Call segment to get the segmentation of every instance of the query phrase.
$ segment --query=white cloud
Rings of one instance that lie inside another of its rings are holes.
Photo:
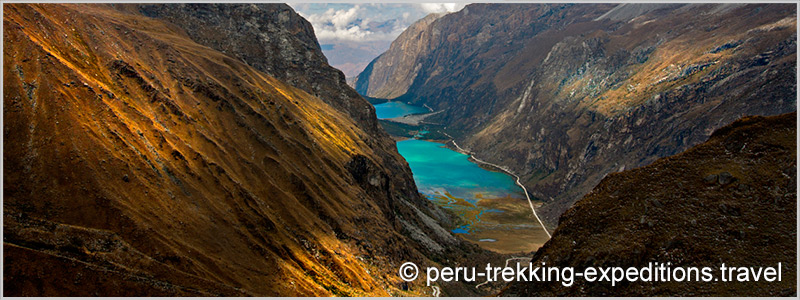
[[[303,16],[313,25],[318,39],[325,40],[365,41],[376,38],[375,33],[362,29],[366,22],[358,17],[363,15],[365,10],[358,4],[348,9],[338,9],[330,8],[323,13],[306,15]]]
[[[430,13],[441,13],[457,11],[463,8],[467,3],[434,3],[412,4],[384,4],[380,3],[360,4],[304,4],[298,3],[290,5],[299,13],[311,23],[320,42],[356,42],[389,41],[393,40],[412,23]]]
[[[458,11],[465,7],[469,3],[422,3],[418,5],[427,13],[446,13]]]
[[[342,10],[334,11],[333,9],[329,9],[327,13],[332,13],[330,20],[334,27],[338,29],[343,29],[347,27],[350,23],[356,19],[358,11],[360,10],[360,6],[357,5],[346,11]]]
[[[410,3],[367,3],[357,4],[335,3],[288,3],[294,10],[310,22],[313,27],[317,38],[323,47],[323,51],[332,65],[344,71],[347,76],[355,76],[373,59],[389,48],[391,42],[413,23],[431,13],[444,13],[458,11],[464,7],[467,3],[430,3],[426,4]]]

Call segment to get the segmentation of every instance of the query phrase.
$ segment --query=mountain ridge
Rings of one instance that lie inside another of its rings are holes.
[[[319,77],[302,76],[289,84],[245,62],[195,41],[181,25],[141,15],[138,6],[81,4],[4,4],[4,295],[33,296],[95,296],[420,295],[431,292],[426,287],[402,283],[395,270],[405,261],[434,264],[467,255],[491,259],[495,256],[457,240],[441,227],[450,217],[423,199],[416,190],[407,165],[397,153],[392,140],[377,127],[368,103],[353,92],[339,94],[338,79],[323,75],[337,73],[322,61],[296,61],[292,70],[323,74]],[[293,33],[281,32],[288,39],[303,33],[312,41],[311,29],[283,5],[255,5],[261,11],[273,11],[305,29]],[[253,5],[227,6],[168,6],[164,10],[187,9],[186,16],[210,9],[252,11]],[[442,285],[446,293],[472,293],[458,285]]]
[[[576,276],[574,285],[566,288],[557,282],[514,282],[502,292],[502,296],[777,296],[785,297],[796,296],[797,188],[797,114],[794,112],[770,117],[752,116],[742,118],[715,131],[707,141],[676,155],[658,159],[649,165],[608,175],[589,193],[563,214],[553,237],[531,258],[534,265],[545,264],[549,267],[573,267],[577,273],[589,267],[642,268],[654,263],[667,264],[672,268],[709,267],[714,280],[706,282],[695,278],[683,280],[642,280],[619,282],[614,286],[609,282],[589,282]],[[741,282],[726,273],[727,283],[722,280],[720,267],[778,267],[780,262],[781,281],[752,280]]]
[[[400,72],[392,77],[397,87],[409,86],[396,100],[443,111],[425,121],[438,123],[466,149],[491,162],[508,168],[518,175],[532,194],[546,203],[540,210],[549,226],[555,226],[559,215],[609,173],[648,164],[658,158],[678,153],[705,140],[714,130],[744,115],[773,115],[796,110],[796,8],[790,5],[749,4],[745,5],[699,4],[620,6],[605,4],[474,4],[434,21],[424,31],[449,32],[448,36],[430,41],[436,48],[412,62],[420,68],[411,82],[399,66],[373,72]],[[602,17],[615,9],[614,18]],[[387,57],[381,56],[374,62],[376,66]],[[387,53],[402,53],[401,49],[390,49]],[[357,85],[356,90],[363,91],[365,85]]]

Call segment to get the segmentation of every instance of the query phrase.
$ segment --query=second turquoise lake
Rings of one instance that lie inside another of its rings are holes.
[[[430,111],[424,107],[416,106],[411,105],[400,102],[387,102],[375,105],[376,113],[378,119],[388,119],[406,116],[407,115],[422,113],[426,113]]]

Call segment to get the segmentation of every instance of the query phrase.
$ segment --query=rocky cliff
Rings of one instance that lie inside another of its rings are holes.
[[[363,128],[375,136],[379,134],[373,108],[346,84],[344,73],[329,65],[314,34],[312,25],[296,13],[288,5],[220,4],[141,4],[139,5],[117,5],[120,9],[137,11],[146,16],[166,21],[179,27],[193,40],[200,44],[211,48],[238,59],[259,70],[321,99],[338,110],[345,112]]]
[[[425,56],[435,49],[436,45],[432,43],[442,32],[427,30],[428,26],[438,18],[442,16],[441,14],[430,14],[411,25],[390,45],[390,49],[367,65],[363,72],[355,78],[356,91],[361,94],[376,98],[389,99],[403,95],[418,74],[420,65],[416,61]]]
[[[711,267],[716,280],[703,282],[693,277],[687,281],[651,281],[622,282],[613,287],[609,281],[592,283],[576,278],[574,286],[564,287],[560,282],[513,283],[502,294],[508,296],[796,296],[797,254],[797,169],[796,112],[772,117],[746,117],[714,132],[708,141],[677,155],[660,159],[648,166],[608,175],[588,194],[562,215],[558,227],[549,241],[533,257],[533,265],[540,265],[576,268],[576,272],[588,267],[645,267],[650,263],[671,263],[670,267]],[[731,282],[731,276],[724,282],[719,268],[724,264],[728,267],[776,267],[781,263],[781,281],[768,282],[761,274],[758,281],[752,275],[747,282]]]
[[[326,65],[309,24],[284,5],[46,5],[4,4],[3,96],[4,100],[4,296],[126,296],[167,295],[205,296],[300,295],[418,295],[431,290],[403,284],[397,276],[397,267],[406,260],[427,264],[482,252],[455,239],[439,225],[448,218],[417,193],[409,168],[396,151],[393,141],[378,127],[371,106],[345,85],[342,74]]]
[[[506,166],[518,174],[531,193],[546,202],[540,210],[549,224],[556,224],[559,215],[609,173],[645,165],[659,158],[677,153],[705,140],[714,130],[744,115],[772,115],[796,110],[796,7],[789,4],[624,4],[475,4],[431,22],[424,30],[415,29],[414,37],[424,37],[428,47],[418,56],[409,42],[397,41],[360,76],[355,88],[372,96],[380,90],[392,90],[397,99],[444,111],[427,120],[433,123],[441,123],[460,145],[485,160]],[[395,57],[400,55],[413,57],[408,61]]]

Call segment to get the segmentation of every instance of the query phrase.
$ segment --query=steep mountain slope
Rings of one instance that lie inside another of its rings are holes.
[[[443,15],[433,13],[415,22],[405,30],[393,42],[389,50],[371,62],[355,80],[358,93],[372,97],[387,99],[395,98],[403,95],[418,74],[419,68],[417,60],[434,50],[436,45],[432,43],[441,33],[437,31],[430,31],[426,30],[429,25]]]
[[[396,41],[388,52],[374,61],[372,70],[361,74],[356,89],[371,96],[382,83],[381,90],[402,90],[398,100],[427,105],[441,112],[426,121],[441,123],[460,145],[486,160],[509,168],[518,175],[531,193],[547,203],[540,209],[547,223],[554,225],[559,215],[609,173],[648,164],[658,158],[677,153],[705,140],[712,131],[744,115],[772,115],[796,110],[796,6],[789,4],[671,4],[667,5],[551,4],[476,4],[433,21],[419,36],[430,37],[428,54],[416,55],[413,49],[398,49],[404,42]],[[381,67],[389,61],[403,61],[390,54],[418,57],[404,66]],[[392,74],[378,76],[374,82],[370,74]]]
[[[601,267],[646,267],[650,262],[671,263],[672,267],[711,267],[718,282],[639,282],[617,284],[614,288],[609,282],[591,283],[577,278],[574,286],[564,287],[557,282],[514,283],[503,292],[508,296],[580,296],[587,295],[644,296],[796,296],[797,249],[797,169],[796,112],[772,117],[746,117],[714,132],[708,141],[677,155],[660,159],[649,166],[608,175],[599,185],[561,216],[560,223],[552,238],[532,257],[535,265],[546,262],[547,266],[574,267],[578,271],[589,266]],[[719,270],[723,263],[728,267],[776,267],[781,263],[781,282],[767,282],[762,275],[756,282],[751,275],[749,282],[723,282]]]
[[[409,260],[428,264],[477,249],[464,246],[438,225],[447,218],[418,194],[407,165],[401,159],[391,139],[379,130],[370,106],[339,80],[327,78],[331,71],[317,49],[307,49],[298,60],[289,60],[292,48],[280,49],[279,56],[260,65],[288,72],[275,78],[233,57],[197,43],[180,26],[140,15],[135,6],[6,4],[4,8],[4,295],[112,296],[117,295],[353,295],[420,294],[422,290],[401,291],[396,267]],[[254,9],[277,12],[263,19],[295,20],[269,31],[283,37],[276,44],[302,44],[315,40],[309,26],[284,5],[257,5]],[[186,13],[209,10],[191,6]],[[279,78],[293,78],[288,85]]]
[[[339,111],[345,112],[365,130],[374,135],[381,133],[374,117],[374,109],[346,84],[344,74],[329,65],[317,41],[311,24],[296,13],[288,5],[220,4],[140,4],[138,5],[116,5],[121,9],[138,11],[147,16],[164,20],[181,28],[196,42],[241,60],[253,67],[291,85],[318,97]]]

